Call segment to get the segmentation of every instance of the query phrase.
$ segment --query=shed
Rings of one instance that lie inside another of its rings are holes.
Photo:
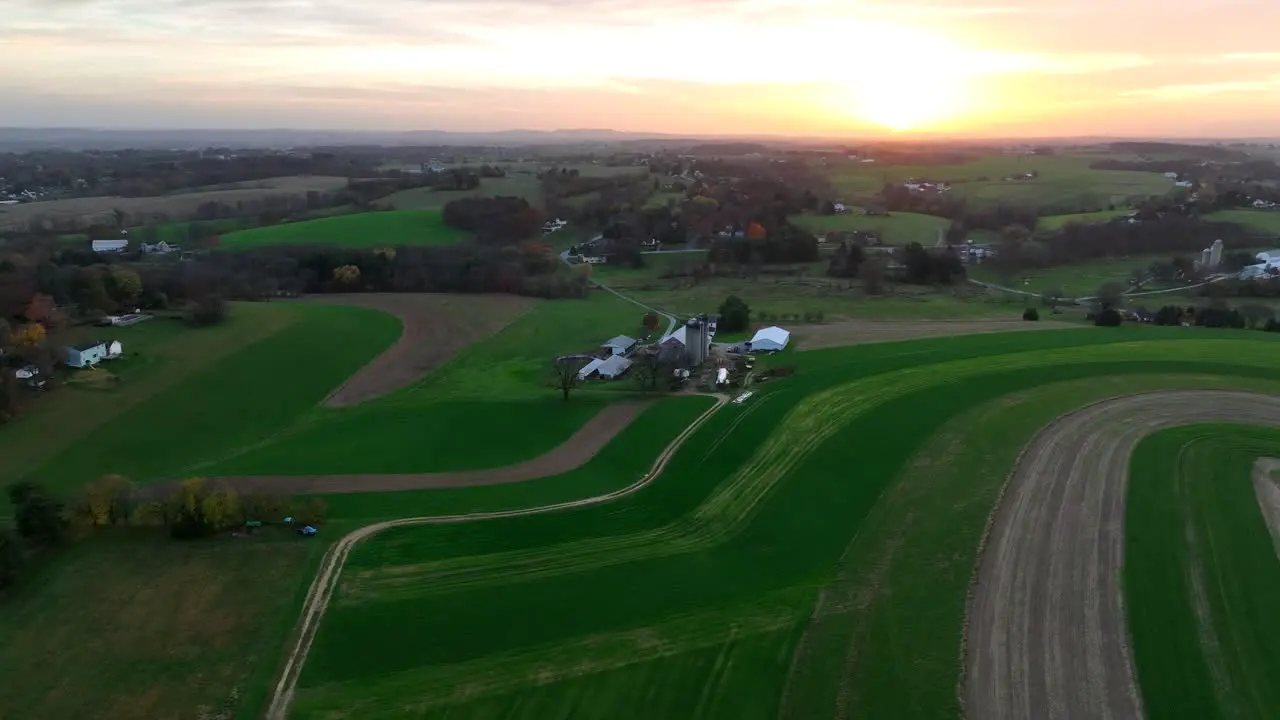
[[[624,355],[632,349],[638,341],[625,335],[621,335],[613,338],[602,345],[602,348],[610,350],[611,354],[616,355]]]
[[[785,349],[789,342],[790,332],[774,325],[757,331],[748,344],[752,352],[760,352],[779,351]]]
[[[588,377],[599,370],[600,367],[605,363],[605,359],[594,358],[580,369],[578,373],[579,379],[584,379]]]
[[[117,340],[111,340],[106,342],[106,353],[104,357],[106,359],[117,359],[123,355],[122,343]]]
[[[107,356],[108,352],[107,343],[102,341],[89,341],[65,348],[66,364],[72,367],[81,368],[95,365]]]
[[[602,378],[607,379],[615,379],[625,374],[633,362],[621,356],[615,355],[604,361],[597,371]]]
[[[98,253],[115,253],[120,252],[126,249],[128,245],[128,239],[120,239],[116,240],[93,240],[91,244],[93,252]]]

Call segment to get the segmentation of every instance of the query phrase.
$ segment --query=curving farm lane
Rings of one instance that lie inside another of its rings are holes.
[[[1225,391],[1169,391],[1108,400],[1059,418],[1039,433],[1025,449],[994,514],[968,607],[962,693],[967,717],[985,720],[1040,718],[1047,720],[1129,720],[1143,717],[1142,701],[1135,681],[1120,582],[1124,548],[1124,514],[1130,456],[1140,440],[1154,431],[1197,422],[1237,422],[1280,427],[1280,398]]]

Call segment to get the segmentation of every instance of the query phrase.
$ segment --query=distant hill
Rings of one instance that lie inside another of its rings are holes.
[[[1175,155],[1185,157],[1194,157],[1202,160],[1227,162],[1245,160],[1250,157],[1247,153],[1223,147],[1211,145],[1200,145],[1164,142],[1115,142],[1110,145],[1111,151],[1119,153],[1160,156]]]

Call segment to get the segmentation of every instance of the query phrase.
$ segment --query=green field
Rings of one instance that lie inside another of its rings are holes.
[[[378,201],[377,206],[388,207],[398,210],[415,210],[438,209],[453,200],[469,197],[485,197],[502,196],[521,197],[527,200],[533,205],[541,207],[543,200],[541,184],[534,175],[516,174],[501,178],[483,178],[478,189],[463,191],[438,191],[427,188],[417,188],[400,191]]]
[[[1236,223],[1257,234],[1274,239],[1280,239],[1280,211],[1274,210],[1224,210],[1205,216],[1209,220],[1223,222]]]
[[[885,183],[899,183],[909,178],[925,179],[949,182],[953,186],[950,192],[965,198],[975,205],[1013,204],[1031,206],[1077,207],[1084,211],[1167,193],[1172,187],[1172,182],[1157,173],[1096,170],[1089,168],[1092,158],[1067,156],[1034,157],[1011,155],[992,155],[961,165],[939,166],[901,166],[853,163],[831,168],[831,178],[837,189],[852,199],[869,197],[879,192]],[[1040,175],[1034,180],[1004,181],[1006,176],[1033,171]]]
[[[1280,446],[1280,431],[1227,425],[1179,427],[1148,437],[1134,454],[1127,510],[1127,539],[1124,581],[1137,670],[1149,717],[1244,718],[1272,718],[1280,707],[1280,659],[1273,650],[1280,641],[1280,617],[1273,611],[1280,606],[1280,538],[1274,539],[1262,516],[1251,480],[1251,467],[1258,457],[1275,457]]]
[[[1115,283],[1128,290],[1131,274],[1136,270],[1146,271],[1153,262],[1169,262],[1170,255],[1134,255],[1120,258],[1109,258],[1086,262],[1029,270],[1021,273],[1012,287],[1039,294],[1060,287],[1066,296],[1087,296],[1096,294],[1101,286],[1108,283]],[[971,278],[987,282],[999,283],[1001,279],[997,273],[981,265],[968,267],[968,273]],[[1149,290],[1160,289],[1156,286],[1145,286]]]
[[[457,242],[465,237],[465,233],[445,225],[439,210],[399,210],[359,213],[236,231],[221,236],[221,248],[232,250],[273,245],[328,245],[350,247],[391,247],[405,245],[437,245]]]
[[[1149,328],[903,343],[796,355],[797,375],[740,407],[727,407],[692,437],[658,482],[625,499],[601,507],[470,524],[391,529],[356,547],[302,674],[295,715],[322,718],[339,709],[366,717],[546,717],[571,707],[589,717],[659,717],[693,707],[699,717],[830,717],[838,705],[850,717],[943,717],[956,715],[957,648],[976,547],[997,492],[1022,442],[1055,415],[1094,399],[1164,387],[1244,387],[1274,392],[1274,346],[1262,335],[1197,334]],[[813,613],[820,596],[839,609]]]
[[[930,339],[784,354],[795,374],[755,386],[748,402],[722,406],[679,447],[660,476],[609,502],[471,522],[420,523],[425,517],[534,508],[617,492],[644,478],[664,448],[713,404],[709,397],[688,395],[656,401],[600,452],[576,470],[516,485],[329,496],[329,521],[311,542],[283,533],[189,545],[113,530],[76,545],[45,564],[0,611],[0,677],[18,677],[19,692],[0,694],[0,717],[260,717],[322,552],[343,533],[383,519],[417,518],[355,544],[302,668],[290,718],[437,718],[956,718],[966,600],[989,518],[1023,446],[1055,417],[1097,400],[1169,388],[1237,389],[1280,395],[1275,334],[1136,326]],[[192,474],[319,474],[467,470],[520,462],[562,442],[610,400],[639,397],[628,383],[588,385],[565,404],[545,382],[549,357],[593,348],[614,334],[637,334],[643,310],[601,290],[588,300],[544,302],[403,390],[352,408],[318,407],[330,390],[396,339],[400,324],[379,312],[305,302],[238,306],[230,324],[201,331],[158,319],[127,330],[136,355],[121,364],[117,390],[61,389],[40,412],[0,431],[0,453],[20,460],[10,477],[32,477],[65,494],[103,472],[121,472],[142,483]],[[1280,564],[1252,496],[1248,468],[1258,455],[1275,455],[1280,433],[1205,425],[1154,435],[1134,455],[1124,583],[1139,675],[1150,717],[1275,717],[1280,705],[1269,648],[1279,641]],[[854,315],[881,301],[799,291],[794,283],[753,282],[752,309],[829,303]],[[1183,570],[1192,555],[1211,582],[1210,619],[1221,642],[1221,663],[1206,662]],[[637,291],[673,303],[718,305],[735,281],[717,279],[682,289]],[[965,308],[1016,314],[1022,309],[935,295],[883,299],[894,307]],[[63,439],[58,423],[86,407]],[[49,647],[79,649],[64,659]]]
[[[1133,211],[1126,209],[1117,209],[1086,213],[1044,216],[1038,219],[1036,229],[1044,231],[1058,230],[1069,224],[1095,224],[1104,223],[1116,218],[1126,216]]]
[[[809,214],[790,217],[790,221],[797,226],[816,234],[823,234],[831,232],[867,231],[878,233],[884,243],[892,245],[904,245],[915,242],[927,247],[935,245],[948,229],[950,221],[944,218],[907,212],[895,212],[887,216],[865,216],[855,213],[828,216]]]

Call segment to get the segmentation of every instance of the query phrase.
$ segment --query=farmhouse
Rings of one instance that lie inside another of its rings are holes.
[[[108,356],[108,344],[104,341],[88,341],[64,348],[66,364],[72,367],[81,368],[93,366]]]
[[[751,352],[772,352],[784,350],[789,342],[790,332],[776,326],[772,326],[758,330],[747,345]]]
[[[604,349],[609,350],[612,355],[625,355],[633,349],[638,341],[625,335],[621,335],[611,339],[601,346]]]
[[[28,365],[15,371],[14,375],[15,379],[22,382],[32,388],[39,388],[46,386],[46,380],[40,377],[40,371],[35,365]]]
[[[91,244],[93,252],[98,253],[116,253],[121,252],[127,248],[128,244],[128,239],[118,239],[114,240],[93,240]]]

